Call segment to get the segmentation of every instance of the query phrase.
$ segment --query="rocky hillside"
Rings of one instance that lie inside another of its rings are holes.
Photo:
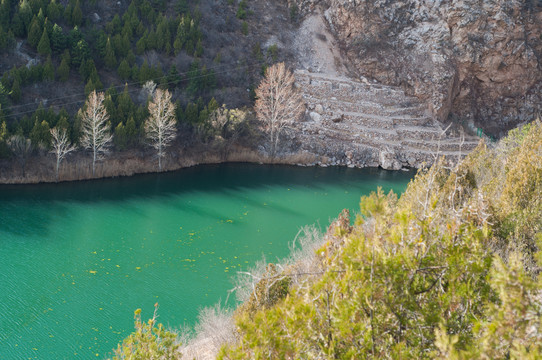
[[[299,146],[298,151],[314,154],[319,165],[343,165],[351,167],[381,166],[385,169],[398,170],[404,167],[418,168],[434,161],[436,156],[446,155],[449,160],[456,161],[476,147],[479,139],[462,133],[454,135],[452,131],[444,131],[441,125],[427,111],[426,106],[415,97],[405,95],[404,91],[397,87],[354,81],[345,77],[301,71],[296,71],[296,79],[308,108],[308,121],[294,124],[294,139],[290,142]]]
[[[470,127],[480,127],[487,133],[498,136],[517,124],[532,119],[541,109],[540,90],[541,86],[540,57],[542,53],[542,18],[540,2],[528,0],[517,1],[497,0],[428,1],[424,0],[322,0],[297,0],[296,6],[305,14],[322,11],[345,56],[348,69],[353,77],[362,75],[384,84],[401,86],[410,94],[427,103],[432,113],[441,121],[455,119]]]

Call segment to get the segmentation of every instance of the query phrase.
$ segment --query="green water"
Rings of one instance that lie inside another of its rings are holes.
[[[359,197],[380,186],[402,192],[413,172],[389,172],[377,169],[309,168],[229,164],[213,166],[201,166],[172,173],[73,183],[27,186],[0,186],[0,359],[42,359],[105,358],[118,342],[132,330],[134,309],[143,308],[143,318],[150,318],[154,303],[159,302],[159,321],[174,327],[184,324],[193,325],[199,308],[224,300],[232,287],[231,278],[237,271],[246,269],[264,256],[270,261],[288,255],[288,245],[302,226],[316,223],[323,228],[344,208],[358,209]]]

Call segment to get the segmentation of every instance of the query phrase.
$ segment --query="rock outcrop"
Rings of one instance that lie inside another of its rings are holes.
[[[426,105],[415,97],[406,95],[403,90],[397,87],[353,80],[346,77],[298,70],[295,74],[297,86],[301,89],[307,108],[306,120],[292,125],[290,133],[291,139],[288,143],[297,145],[294,152],[312,154],[318,165],[342,165],[354,167],[380,166],[385,169],[398,170],[404,167],[420,167],[433,162],[437,156],[446,155],[450,161],[455,161],[465,155],[478,144],[478,138],[462,134],[454,134],[450,131],[445,131],[427,110]]]
[[[296,0],[299,8],[306,14],[323,11],[331,29],[347,60],[347,66],[352,75],[368,77],[384,84],[400,86],[409,94],[425,102],[433,115],[442,122],[451,116],[461,122],[483,128],[485,132],[498,136],[508,129],[521,122],[533,119],[542,109],[540,91],[542,87],[540,65],[540,57],[542,53],[542,3],[532,0],[461,0],[455,1],[433,0]]]

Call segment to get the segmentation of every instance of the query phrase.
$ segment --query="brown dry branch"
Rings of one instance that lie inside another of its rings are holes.
[[[80,142],[83,148],[91,150],[93,154],[92,171],[92,176],[95,177],[95,161],[100,159],[107,153],[109,144],[111,143],[113,137],[110,131],[109,116],[103,103],[105,94],[94,91],[89,96],[85,105],[85,109],[82,114],[82,134]]]
[[[20,135],[12,135],[8,141],[8,144],[11,150],[14,154],[21,166],[22,172],[22,177],[25,178],[26,176],[26,164],[29,157],[33,150],[33,145],[30,139],[26,139],[26,138]]]
[[[157,150],[158,163],[160,172],[162,169],[162,159],[165,155],[165,148],[175,139],[176,135],[175,105],[171,101],[171,95],[168,90],[155,89],[153,99],[149,104],[148,107],[150,115],[145,124],[145,128],[146,136],[151,146]]]
[[[287,69],[284,63],[279,63],[268,68],[264,78],[256,90],[257,99],[255,105],[255,109],[258,119],[265,124],[265,128],[269,135],[271,144],[271,155],[274,156],[278,145],[280,135],[283,129],[289,124],[299,119],[305,110],[305,105],[302,97],[298,90],[294,87],[295,78],[291,71]]]

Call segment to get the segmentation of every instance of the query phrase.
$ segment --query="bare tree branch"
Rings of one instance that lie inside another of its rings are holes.
[[[171,95],[168,90],[155,89],[153,100],[149,103],[148,107],[150,115],[145,124],[145,128],[146,136],[151,146],[157,150],[158,163],[160,172],[162,169],[162,158],[165,157],[165,148],[175,139],[177,130],[176,128],[175,107],[171,100]]]
[[[290,123],[296,121],[305,112],[305,105],[301,95],[298,90],[294,87],[295,78],[291,71],[287,69],[284,63],[278,63],[267,69],[265,77],[256,90],[257,99],[255,104],[255,108],[257,116],[260,121],[264,122],[266,130],[269,134],[272,148],[271,151],[273,157],[278,144],[281,131]]]
[[[55,178],[58,183],[59,177],[59,168],[60,164],[66,155],[76,149],[70,142],[65,128],[60,129],[55,127],[56,128],[50,129],[52,137],[52,148],[51,153],[55,154],[56,158],[56,174]]]
[[[89,96],[86,102],[84,111],[82,114],[82,129],[81,146],[92,151],[93,153],[92,174],[95,175],[95,161],[100,159],[107,153],[109,145],[113,137],[110,131],[109,116],[103,104],[104,98],[104,94],[93,91]]]

